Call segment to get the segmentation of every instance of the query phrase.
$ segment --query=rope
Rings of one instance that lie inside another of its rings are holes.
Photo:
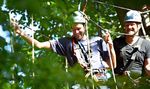
[[[114,69],[111,56],[110,49],[108,43],[107,44],[107,45],[109,56],[111,68],[113,77],[116,87],[116,89],[118,89],[117,83],[114,71]]]
[[[81,7],[81,0],[80,1],[78,5],[78,11],[80,11]]]
[[[109,56],[110,63],[112,72],[113,79],[116,86],[116,89],[118,89],[117,83],[114,71],[113,62],[112,64],[112,59],[109,46],[107,42],[107,45]],[[98,4],[97,2],[96,5],[96,10],[99,11]],[[102,31],[102,34],[104,34],[106,33],[103,33],[104,31],[102,29],[104,28],[100,27],[100,31],[101,29]],[[100,21],[100,20],[99,21],[99,22],[96,24],[100,26]],[[99,14],[99,20],[100,19],[100,16]]]
[[[88,0],[85,0],[85,4],[83,6],[83,10],[81,11],[85,12],[86,10],[86,8]]]
[[[14,49],[13,45],[14,43],[14,39],[15,31],[13,32],[11,32],[10,40],[11,48],[11,52],[14,53]],[[11,16],[10,18],[11,11],[9,11],[9,21],[11,21]],[[10,22],[9,24],[11,24]]]
[[[142,14],[149,13],[150,11],[150,10],[146,10],[148,11],[140,12]]]
[[[88,20],[86,19],[85,25],[86,32],[87,40],[87,46],[88,56],[87,54],[88,58],[87,60],[89,60],[89,62],[90,66],[91,66],[90,62],[91,63],[90,61],[91,53],[91,52],[89,40],[89,36],[88,27],[87,23],[88,25]],[[92,77],[92,89],[95,89],[94,78],[93,73],[93,69],[90,67],[90,74]],[[85,0],[85,3],[84,3],[82,11],[83,13],[79,12],[86,18],[85,15],[86,16],[84,13],[85,13],[88,0]]]
[[[35,56],[34,55],[34,40],[32,40],[32,63],[34,63]],[[34,32],[32,32],[32,39],[34,39]],[[32,18],[32,21],[31,24],[33,28],[33,16]]]
[[[35,59],[34,52],[35,54],[34,49],[34,32],[33,31],[35,30],[32,30],[32,63],[34,64]],[[31,25],[33,28],[33,17],[32,15],[32,20]],[[34,71],[32,75],[34,77],[35,76]]]

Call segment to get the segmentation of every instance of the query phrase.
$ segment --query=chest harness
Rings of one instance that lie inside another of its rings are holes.
[[[105,64],[101,61],[103,61],[102,59],[100,56],[101,59],[97,59],[102,63],[100,64],[104,67],[103,68],[97,69],[94,68],[93,70],[91,67],[91,62],[90,57],[91,59],[92,55],[89,55],[89,54],[85,47],[86,47],[85,43],[83,46],[82,42],[79,41],[74,43],[74,42],[73,40],[73,44],[72,47],[73,45],[74,55],[76,55],[78,62],[83,69],[84,69],[86,73],[85,77],[88,78],[90,76],[96,81],[106,81],[109,77],[110,79],[110,76],[112,75],[108,74],[108,72],[104,66],[103,64]],[[92,51],[90,47],[90,54],[92,54]]]
[[[136,58],[137,52],[141,50],[141,47],[143,40],[142,38],[139,38],[137,43],[134,45],[132,45],[133,49],[133,51],[129,54],[132,54],[130,58],[131,59],[128,59],[125,57],[124,60],[128,60],[126,64],[124,65],[125,66],[121,68],[121,70],[122,72],[128,70],[132,67],[132,65]],[[126,46],[122,48],[121,50],[125,56],[126,53]]]

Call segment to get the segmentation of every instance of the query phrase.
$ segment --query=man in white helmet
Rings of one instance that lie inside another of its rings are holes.
[[[94,73],[97,73],[105,69],[106,68],[110,67],[110,63],[108,51],[106,44],[106,43],[103,39],[99,37],[95,37],[91,39],[90,40],[87,37],[85,33],[86,33],[85,24],[86,24],[86,20],[84,17],[83,12],[79,11],[75,11],[73,15],[74,25],[73,23],[72,30],[73,34],[71,37],[67,37],[61,38],[57,40],[51,40],[43,42],[39,42],[39,41],[30,37],[26,36],[26,33],[21,32],[21,31],[18,25],[12,23],[16,33],[17,33],[31,44],[32,44],[33,39],[36,47],[40,48],[44,48],[51,49],[58,54],[66,57],[70,66],[72,66],[76,63],[78,62],[81,66],[81,67],[85,69],[86,72],[90,72],[89,68],[90,69],[92,69],[92,71],[97,71]],[[116,64],[116,56],[112,45],[112,41],[109,35],[106,36],[108,45],[109,43],[111,56],[113,62],[114,68]],[[88,39],[89,41],[90,52],[88,49]]]
[[[133,74],[137,74],[136,78],[137,77],[142,76],[142,75],[146,75],[150,76],[150,42],[148,40],[144,39],[139,36],[139,31],[141,28],[142,19],[140,13],[137,11],[131,10],[126,13],[126,14],[124,22],[124,29],[125,35],[118,38],[114,39],[114,46],[116,54],[118,54],[118,56],[116,58],[117,62],[117,66],[115,70],[115,72],[116,74],[125,75]],[[132,76],[136,77],[134,75]]]

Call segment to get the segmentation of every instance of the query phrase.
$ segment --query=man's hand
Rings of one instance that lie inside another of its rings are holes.
[[[16,33],[20,35],[22,32],[19,25],[18,24],[17,20],[16,20],[12,18],[10,18],[10,24],[13,28],[15,32]]]
[[[106,32],[105,36],[104,37],[105,42],[108,43],[111,48],[112,48],[113,44],[113,42],[109,32]]]

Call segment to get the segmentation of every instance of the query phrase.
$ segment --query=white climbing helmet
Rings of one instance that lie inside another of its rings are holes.
[[[84,13],[81,11],[75,11],[73,14],[73,19],[74,23],[85,23],[86,21],[86,19],[84,17]]]
[[[125,18],[125,22],[137,22],[141,23],[142,21],[141,15],[138,11],[132,10],[131,10],[127,12]]]

